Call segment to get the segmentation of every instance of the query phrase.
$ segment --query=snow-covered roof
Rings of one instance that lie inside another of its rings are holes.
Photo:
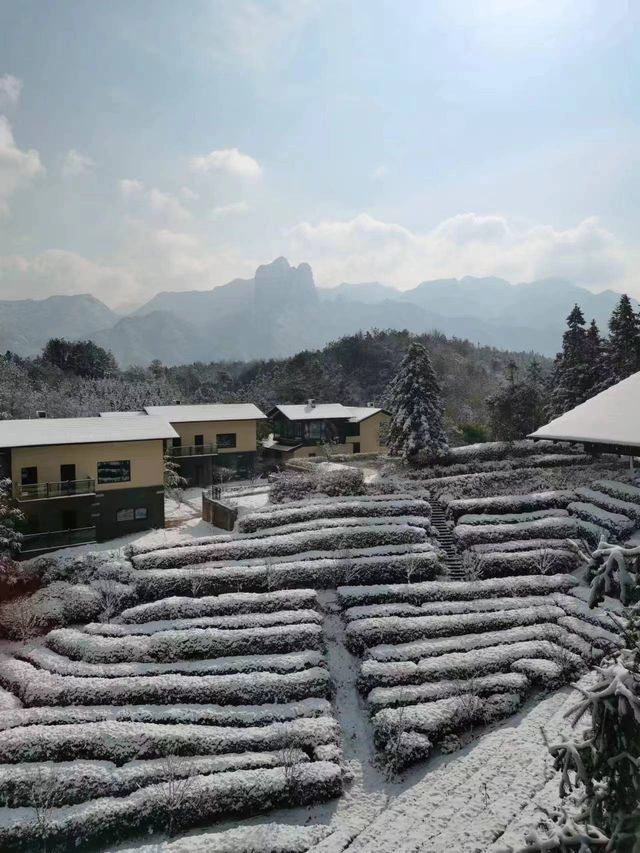
[[[311,406],[307,404],[285,405],[278,405],[274,407],[288,419],[293,421],[302,420],[347,419],[353,422],[360,422],[384,410],[379,408],[371,407],[351,407],[333,403],[315,404]]]
[[[534,438],[636,447],[640,447],[640,371],[555,419],[528,436]]]
[[[108,411],[99,413],[100,417],[141,417],[139,416],[148,417],[147,412],[143,410],[131,410],[129,411]]]
[[[253,403],[234,403],[232,404],[173,405],[145,407],[145,411],[150,415],[157,415],[172,423],[186,422],[213,421],[261,420],[267,417]]]
[[[96,417],[74,418],[41,418],[0,421],[0,446],[5,448],[51,445],[58,445],[166,439],[176,437],[177,433],[164,418],[147,416],[138,418],[106,418]]]

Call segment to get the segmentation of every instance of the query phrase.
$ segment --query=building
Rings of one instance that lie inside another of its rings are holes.
[[[177,433],[166,420],[155,416],[105,419],[99,417],[52,419],[43,418],[0,421],[0,475],[11,478],[15,497],[26,518],[26,532],[22,552],[28,555],[67,545],[106,540],[150,528],[164,528],[164,442],[177,438]]]
[[[246,477],[254,470],[257,451],[257,423],[267,418],[255,405],[246,403],[220,404],[183,405],[176,403],[172,405],[150,406],[139,412],[101,412],[103,418],[127,419],[131,416],[149,416],[161,418],[175,430],[175,437],[169,442],[167,450],[178,464],[180,473],[191,486],[209,486],[218,479],[218,468],[228,469],[236,477]]]
[[[304,457],[311,457],[321,454],[324,445],[331,445],[333,452],[342,454],[379,453],[383,450],[381,442],[381,428],[392,417],[386,410],[369,405],[364,407],[352,407],[339,404],[316,404],[314,400],[308,400],[306,404],[294,405],[278,405],[267,413],[273,430],[273,438],[263,443],[263,455],[268,458],[283,460]]]
[[[535,440],[548,440],[582,445],[587,453],[612,453],[629,457],[633,465],[633,458],[640,455],[640,372],[639,372],[609,388],[530,434],[528,438]]]

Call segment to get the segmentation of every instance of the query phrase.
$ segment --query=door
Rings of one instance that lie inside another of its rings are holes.
[[[204,438],[205,437],[201,434],[194,436],[195,453],[203,453]]]
[[[76,479],[76,464],[60,464],[60,470],[61,492],[63,494],[68,494],[72,493],[74,486],[74,482]]]
[[[62,525],[62,530],[71,530],[76,529],[77,525],[77,516],[75,510],[63,510],[61,515]]]
[[[194,485],[199,486],[205,486],[204,464],[201,462],[194,464]]]

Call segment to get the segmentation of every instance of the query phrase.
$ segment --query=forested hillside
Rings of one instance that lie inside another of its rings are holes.
[[[319,401],[336,401],[355,404],[382,403],[383,392],[412,340],[417,340],[429,347],[436,372],[444,389],[447,425],[450,430],[487,424],[486,400],[502,383],[511,364],[523,371],[533,358],[532,354],[502,351],[439,335],[412,336],[408,331],[375,331],[344,337],[320,350],[300,352],[293,357],[248,363],[232,362],[193,363],[176,367],[166,367],[156,361],[148,367],[123,370],[112,367],[100,348],[88,345],[80,356],[68,357],[57,347],[49,345],[40,357],[26,360],[10,354],[0,359],[0,412],[3,417],[32,417],[38,409],[52,417],[93,415],[109,409],[135,409],[145,405],[167,403],[179,399],[182,403],[252,401],[265,410],[277,403],[296,403],[312,397]]]

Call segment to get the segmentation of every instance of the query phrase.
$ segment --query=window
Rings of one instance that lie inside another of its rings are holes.
[[[194,436],[194,445],[196,446],[200,446],[204,445],[204,435],[200,434]]]
[[[21,485],[35,485],[38,481],[37,466],[31,467],[25,467],[21,469]]]
[[[146,507],[139,507],[135,509],[135,520],[146,520],[148,516],[148,511]]]
[[[116,514],[116,522],[126,522],[134,520],[134,508],[119,509]]]
[[[217,434],[216,439],[216,443],[219,448],[236,448],[236,433],[226,433],[224,434]]]
[[[172,445],[175,449],[175,447],[180,447],[181,445],[181,437],[176,437],[172,438]]]
[[[105,484],[131,481],[131,464],[129,460],[119,460],[121,461],[98,462],[97,467],[98,483]]]

